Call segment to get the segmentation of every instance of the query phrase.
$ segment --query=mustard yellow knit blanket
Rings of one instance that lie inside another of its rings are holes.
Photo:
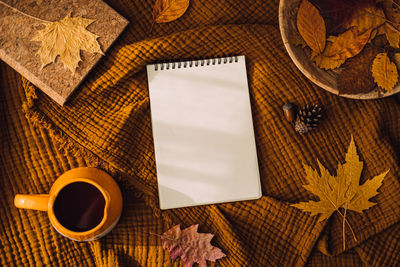
[[[186,226],[200,224],[199,231],[215,233],[213,244],[221,248],[227,256],[217,262],[216,266],[393,266],[400,262],[400,186],[399,177],[400,125],[400,106],[394,97],[369,101],[356,101],[335,96],[317,87],[305,78],[294,65],[285,51],[277,25],[278,1],[192,0],[186,14],[178,20],[165,24],[156,24],[151,32],[153,1],[109,0],[108,3],[132,23],[64,107],[59,106],[4,64],[0,63],[0,118],[1,122],[0,137],[0,265],[9,266],[59,265],[66,266],[182,266],[181,260],[171,261],[168,253],[161,248],[159,235],[177,223]],[[157,185],[153,143],[151,129],[146,64],[167,59],[210,57],[233,54],[246,55],[246,60],[263,194],[260,200],[160,211],[158,207]],[[13,207],[13,196],[17,193],[46,193],[59,175],[76,166],[97,166],[111,173],[123,188],[124,210],[120,222],[112,232],[101,240],[84,243],[71,242],[55,232],[44,213],[20,210]],[[352,134],[355,138],[361,158],[365,164],[361,181],[390,169],[378,194],[373,200],[377,205],[362,214],[349,212],[347,217],[355,232],[356,242],[348,232],[346,251],[342,245],[342,219],[337,213],[328,220],[318,223],[316,219],[289,204],[316,198],[302,187],[305,182],[303,163],[317,168],[317,158],[334,174],[338,161],[342,162]],[[301,106],[311,103],[319,103],[326,107],[325,117],[318,129],[306,135],[297,135],[291,125],[284,120],[281,107],[287,101]]]

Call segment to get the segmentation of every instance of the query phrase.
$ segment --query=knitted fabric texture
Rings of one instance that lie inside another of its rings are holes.
[[[400,185],[399,181],[400,121],[400,106],[394,97],[370,101],[357,101],[336,96],[318,88],[299,72],[285,51],[278,28],[278,1],[192,0],[186,14],[174,22],[155,25],[151,32],[153,1],[135,0],[111,1],[107,2],[132,23],[63,108],[58,105],[3,63],[0,64],[0,138],[1,144],[0,165],[0,266],[44,265],[63,266],[182,266],[181,260],[171,261],[168,252],[163,250],[158,236],[177,223],[185,227],[198,223],[200,232],[214,233],[213,245],[220,247],[227,256],[217,262],[215,266],[393,266],[400,261]],[[222,55],[245,55],[263,194],[260,200],[160,211],[158,207],[157,184],[149,105],[148,86],[145,65],[156,61],[187,58],[211,58]],[[46,213],[29,210],[19,210],[13,206],[13,196],[18,193],[47,193],[55,179],[64,172],[77,166],[96,166],[108,171],[120,184],[124,197],[124,209],[121,220],[112,232],[100,240],[83,243],[71,241],[61,236],[51,227]],[[303,164],[317,168],[317,158],[334,175],[338,161],[342,162],[352,134],[365,165],[360,183],[390,168],[378,195],[372,199],[378,204],[363,213],[348,212],[347,218],[355,232],[357,241],[346,231],[346,252],[342,244],[342,218],[336,213],[328,220],[318,224],[316,218],[289,205],[316,198],[302,187],[305,182]],[[301,106],[311,103],[319,103],[325,107],[324,119],[317,129],[300,136],[283,117],[281,107],[286,101]]]

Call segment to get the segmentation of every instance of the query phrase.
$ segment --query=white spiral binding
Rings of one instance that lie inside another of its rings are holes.
[[[159,63],[155,63],[154,66],[154,70],[156,71],[160,70],[164,70],[180,68],[195,67],[207,65],[225,64],[229,63],[238,62],[238,57],[236,56],[227,56],[225,57],[220,57],[208,59],[201,59],[185,61],[169,62]]]

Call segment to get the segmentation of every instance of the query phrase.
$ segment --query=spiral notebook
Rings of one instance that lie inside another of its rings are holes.
[[[256,199],[261,197],[261,189],[251,108],[244,55],[209,59],[153,64],[147,66],[152,124],[160,204],[160,209],[167,209],[200,205]]]

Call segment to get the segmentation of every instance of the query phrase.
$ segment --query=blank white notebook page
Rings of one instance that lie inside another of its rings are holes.
[[[221,62],[203,61],[204,65],[199,60],[197,67],[193,61],[191,66],[183,67],[183,61],[178,68],[178,63],[163,64],[163,70],[160,64],[147,66],[155,154],[160,203],[160,209],[166,209],[207,204],[256,199],[261,197],[261,189],[248,85],[244,56],[223,58]]]

